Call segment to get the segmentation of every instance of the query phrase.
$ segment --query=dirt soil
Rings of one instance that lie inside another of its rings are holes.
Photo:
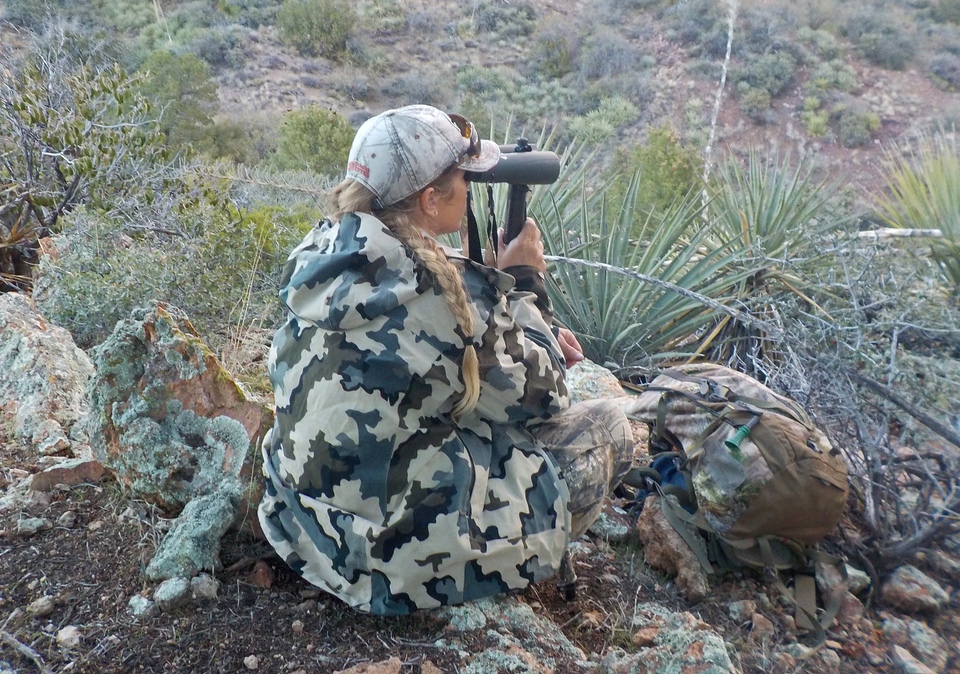
[[[380,618],[361,615],[302,581],[261,542],[235,532],[224,537],[216,579],[221,583],[218,598],[138,619],[130,614],[127,602],[136,594],[150,599],[156,586],[146,581],[142,573],[171,522],[145,504],[129,500],[109,477],[100,483],[57,489],[16,510],[0,512],[0,672],[7,662],[16,674],[67,672],[98,674],[137,672],[220,673],[250,671],[250,655],[257,659],[257,672],[333,673],[362,663],[400,658],[403,672],[431,672],[428,661],[444,672],[461,672],[466,662],[457,650],[437,648],[436,642],[452,637],[446,622],[429,612],[401,618]],[[776,596],[758,577],[738,575],[716,583],[710,600],[693,606],[678,594],[670,579],[643,564],[642,549],[630,538],[621,542],[587,541],[586,552],[577,556],[578,598],[567,603],[549,581],[517,595],[537,613],[560,625],[567,637],[587,654],[602,654],[613,647],[636,651],[629,619],[636,604],[655,600],[675,611],[691,611],[723,636],[744,672],[893,672],[875,611],[857,628],[837,628],[831,633],[834,668],[825,668],[821,661],[790,669],[771,657],[781,644],[797,638],[781,628],[787,612],[776,604],[763,612],[777,625],[773,639],[759,644],[749,640],[750,619],[731,619],[729,603],[744,599],[757,600],[761,591]],[[31,452],[0,435],[0,489],[41,466]],[[475,654],[498,645],[485,629],[457,634],[461,650]],[[18,522],[29,517],[44,517],[54,526],[27,538],[17,532]],[[936,628],[955,643],[960,634],[956,604]],[[79,646],[69,649],[57,644],[58,632],[71,624],[82,631]],[[42,617],[30,616],[24,609],[44,595],[54,599],[53,611]],[[570,662],[557,662],[554,672],[584,671]]]

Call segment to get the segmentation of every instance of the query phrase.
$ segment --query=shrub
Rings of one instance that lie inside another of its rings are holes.
[[[897,18],[886,15],[879,15],[872,6],[862,6],[848,14],[843,26],[844,33],[855,44],[862,55],[873,64],[887,69],[902,70],[914,55],[916,49],[914,37],[910,34],[909,26],[897,22]]]
[[[597,109],[592,111],[585,115],[573,118],[569,123],[571,135],[577,140],[591,144],[602,143],[615,135],[618,129],[636,120],[639,110],[628,100],[622,97],[604,98]]]
[[[934,15],[937,20],[943,22],[960,23],[960,0],[938,0],[935,6]]]
[[[931,58],[926,69],[932,80],[940,88],[949,91],[956,91],[960,90],[960,57],[949,53],[941,53]]]
[[[852,68],[841,60],[834,60],[819,65],[810,76],[809,85],[813,90],[822,93],[831,91],[852,92],[857,86],[856,75]]]
[[[638,67],[639,55],[634,46],[618,33],[610,29],[603,28],[597,31],[586,40],[583,49],[580,66],[580,75],[586,79],[592,79],[634,72]]]
[[[335,60],[342,60],[347,50],[347,40],[352,36],[357,17],[353,4],[348,0],[285,0],[277,13],[277,25],[281,38],[304,56],[321,56]]]
[[[151,54],[140,69],[147,75],[141,87],[141,92],[155,103],[157,110],[161,110],[160,129],[166,135],[168,144],[176,150],[206,150],[206,129],[211,125],[218,105],[217,90],[206,63],[193,54],[174,54],[164,49]]]
[[[828,31],[821,29],[815,29],[808,27],[802,27],[798,32],[798,37],[802,42],[812,44],[818,56],[825,60],[829,61],[841,58],[843,55],[843,50],[836,38],[833,34]]]
[[[844,147],[851,148],[857,147],[868,143],[872,137],[872,133],[878,129],[880,124],[878,116],[874,113],[861,110],[850,104],[840,103],[833,108],[830,115],[831,119],[835,126],[838,140]]]
[[[734,74],[734,79],[739,82],[745,82],[752,88],[766,91],[771,97],[775,97],[789,85],[795,74],[797,64],[794,58],[784,51],[749,57],[748,64],[738,69]]]
[[[823,110],[805,110],[802,114],[802,118],[807,128],[807,132],[810,136],[819,138],[827,135],[830,131],[829,122],[829,115],[827,111]]]
[[[554,79],[560,78],[572,72],[576,63],[580,40],[578,35],[568,27],[555,23],[541,29],[537,34],[532,45],[530,57],[531,64],[536,73],[543,77]]]
[[[414,71],[406,74],[385,79],[381,85],[380,92],[386,98],[399,103],[406,103],[412,101],[431,105],[444,109],[450,106],[453,95],[453,84],[443,79],[446,73],[431,73]]]
[[[769,121],[770,113],[771,97],[769,92],[763,89],[748,87],[745,91],[741,93],[740,106],[744,114],[755,121],[763,123]]]
[[[495,33],[504,39],[525,37],[532,34],[536,26],[536,11],[533,6],[521,1],[509,4],[494,2],[481,2],[475,11],[473,18],[478,32]]]
[[[309,170],[322,175],[337,175],[345,170],[347,159],[355,130],[336,112],[322,108],[316,104],[286,113],[280,127],[277,148],[271,163],[283,170]]]

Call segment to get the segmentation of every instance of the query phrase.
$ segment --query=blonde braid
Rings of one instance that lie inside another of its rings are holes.
[[[419,192],[375,214],[410,250],[416,259],[436,281],[440,288],[443,299],[452,312],[465,340],[464,358],[460,367],[465,386],[464,394],[454,407],[452,412],[456,417],[475,408],[480,393],[479,361],[472,340],[474,333],[474,320],[470,301],[465,289],[459,267],[451,262],[430,238],[425,237],[413,223],[413,208]],[[361,212],[370,213],[374,194],[357,182],[347,178],[335,189],[333,197],[337,219],[347,212]],[[454,174],[452,170],[441,175],[432,185],[441,194],[450,188],[450,181]]]

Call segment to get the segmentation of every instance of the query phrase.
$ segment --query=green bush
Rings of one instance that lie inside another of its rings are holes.
[[[858,86],[855,71],[847,64],[839,59],[820,64],[811,74],[808,86],[814,91],[823,93],[831,91],[851,92]]]
[[[599,144],[613,137],[617,131],[625,125],[634,122],[639,114],[639,109],[628,100],[622,97],[603,98],[597,109],[592,111],[585,115],[575,117],[569,121],[570,133],[577,141],[592,144]]]
[[[789,54],[785,52],[777,52],[755,56],[750,56],[747,64],[735,70],[732,78],[738,82],[746,82],[751,88],[763,90],[769,93],[770,97],[775,97],[780,93],[790,84],[794,77],[797,65],[796,60]]]
[[[282,40],[291,46],[304,56],[320,56],[336,60],[343,60],[347,51],[347,41],[353,34],[357,19],[357,15],[351,0],[285,0],[277,13],[277,26]]]
[[[636,190],[638,207],[649,212],[664,212],[700,186],[700,171],[702,160],[698,151],[693,148],[684,146],[678,133],[668,125],[648,130],[646,142],[629,150],[618,150],[614,162],[616,172],[608,189],[611,203],[617,203],[627,191],[628,183],[634,174],[638,173]]]
[[[937,20],[943,22],[960,23],[960,0],[937,0],[934,10],[934,15]]]
[[[852,148],[864,145],[870,141],[873,133],[880,127],[879,117],[874,113],[861,110],[850,104],[841,103],[835,106],[831,111],[830,117],[836,129],[837,139],[844,147]]]
[[[595,32],[585,41],[580,61],[580,76],[585,79],[595,79],[635,72],[638,68],[639,55],[635,47],[624,37],[612,29],[603,28]]]
[[[741,109],[744,114],[755,121],[764,123],[769,120],[770,112],[771,98],[770,94],[767,90],[749,87],[745,91],[741,93],[740,104]]]
[[[960,90],[960,57],[950,53],[945,52],[934,56],[930,60],[927,67],[927,71],[933,81],[938,87],[947,91],[956,91]]]
[[[140,68],[146,75],[140,90],[161,111],[160,128],[172,149],[187,151],[208,151],[210,140],[208,132],[218,107],[217,88],[206,63],[193,54],[174,54],[163,49],[151,54]]]
[[[830,132],[829,121],[829,113],[824,110],[819,110],[814,109],[810,110],[805,110],[802,114],[802,118],[806,126],[808,134],[812,137],[820,138],[825,136]]]
[[[337,175],[344,171],[350,147],[355,131],[344,118],[335,112],[316,105],[311,105],[304,108],[286,113],[280,126],[277,148],[271,163],[283,170],[309,170],[322,175]]]
[[[568,27],[556,23],[541,29],[536,35],[531,48],[530,61],[535,72],[542,77],[552,79],[558,79],[572,72],[576,63],[580,40],[578,35]]]
[[[846,16],[843,27],[844,34],[852,41],[863,56],[873,64],[887,69],[900,70],[904,69],[916,52],[916,40],[910,25],[902,15],[896,16],[890,13],[880,14],[873,6],[858,6]]]
[[[477,31],[483,33],[494,33],[505,39],[526,37],[532,34],[536,26],[537,13],[534,7],[521,0],[510,4],[497,1],[492,2],[488,1],[482,2],[476,8],[473,17]]]

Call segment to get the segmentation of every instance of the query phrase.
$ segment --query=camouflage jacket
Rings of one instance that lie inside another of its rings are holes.
[[[551,310],[542,275],[532,268],[517,267],[513,276],[459,257],[465,283],[475,308],[475,344],[480,363],[481,391],[477,409],[454,420],[449,413],[465,388],[459,375],[464,345],[453,316],[432,280],[414,263],[409,251],[374,216],[347,214],[339,224],[326,222],[314,229],[292,253],[284,272],[280,295],[289,316],[274,338],[269,363],[278,420],[263,444],[267,485],[259,516],[270,543],[296,572],[360,610],[390,616],[523,588],[556,573],[569,539],[568,490],[552,459],[524,425],[557,414],[568,406],[562,355],[551,326]]]

